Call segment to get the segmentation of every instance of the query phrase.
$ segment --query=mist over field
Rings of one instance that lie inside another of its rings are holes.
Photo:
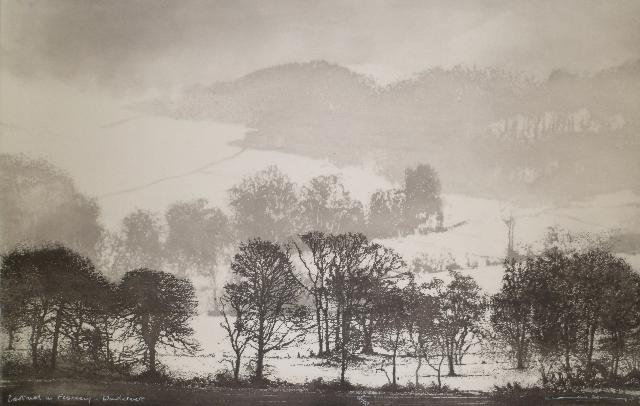
[[[152,382],[172,389],[180,402],[230,398],[232,403],[262,396],[243,391],[263,386],[266,397],[350,392],[343,404],[386,402],[387,391],[428,397],[434,405],[468,397],[482,404],[527,396],[592,395],[596,389],[634,396],[640,387],[640,69],[639,1],[425,2],[333,0],[316,4],[297,1],[46,1],[0,0],[0,298],[2,395],[33,389],[96,393],[110,387],[159,395],[136,384]],[[356,391],[381,391],[364,400]]]

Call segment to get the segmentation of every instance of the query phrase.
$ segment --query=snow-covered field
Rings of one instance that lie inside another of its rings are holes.
[[[219,324],[222,318],[201,315],[194,321],[197,337],[202,346],[202,356],[192,357],[174,356],[166,352],[160,359],[177,375],[182,377],[205,376],[230,368],[224,356],[233,354],[226,340],[224,331]],[[494,357],[489,354],[485,356],[477,355],[470,355],[465,358],[464,364],[455,371],[461,376],[453,377],[446,377],[447,369],[446,365],[442,366],[443,383],[453,388],[474,391],[486,391],[491,389],[494,384],[517,381],[524,384],[534,384],[538,378],[535,372],[522,372],[513,370],[510,364],[499,357]],[[282,379],[295,383],[303,383],[321,376],[326,382],[339,378],[340,371],[338,366],[329,366],[321,359],[309,357],[309,352],[315,350],[317,345],[311,333],[304,342],[289,349],[272,354],[267,359],[267,371],[271,373],[270,377]],[[351,383],[372,386],[380,386],[388,382],[382,367],[391,375],[391,366],[389,360],[381,356],[367,356],[364,361],[350,367],[347,373],[347,377]],[[414,381],[416,363],[414,358],[402,358],[398,359],[398,382],[403,385]],[[420,382],[426,385],[436,381],[435,372],[424,364],[420,371]],[[243,359],[243,366],[248,365],[252,354],[249,350]]]

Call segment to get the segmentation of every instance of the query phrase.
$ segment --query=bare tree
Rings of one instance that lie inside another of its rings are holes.
[[[238,383],[242,355],[252,339],[252,332],[250,329],[250,313],[253,304],[247,299],[251,298],[243,293],[251,289],[247,281],[237,283],[230,283],[224,286],[225,294],[219,299],[220,305],[220,310],[224,320],[221,325],[226,332],[233,351],[234,351],[235,358],[232,364],[234,379]]]
[[[404,266],[402,259],[393,251],[378,244],[370,243],[364,235],[360,234],[346,233],[331,238],[331,249],[333,254],[328,283],[329,290],[335,307],[336,333],[336,347],[341,367],[340,383],[345,384],[345,374],[349,363],[355,351],[360,348],[361,336],[357,326],[358,315],[367,309],[365,304],[375,289],[381,282],[395,279],[399,276],[396,272]]]
[[[318,356],[330,353],[329,340],[330,333],[329,324],[329,301],[327,285],[327,279],[332,259],[331,240],[330,236],[317,231],[304,234],[299,237],[304,246],[294,240],[293,245],[296,249],[298,256],[306,271],[305,280],[300,282],[301,286],[310,294],[314,301],[317,337],[318,341]],[[306,260],[305,256],[305,248],[309,251],[311,258]]]
[[[277,244],[259,239],[254,239],[240,245],[239,250],[232,261],[231,268],[242,289],[226,290],[237,302],[250,304],[245,311],[246,329],[250,336],[250,344],[256,351],[256,367],[254,379],[261,382],[264,378],[264,357],[270,352],[286,348],[304,337],[308,320],[306,308],[298,304],[301,289],[293,273],[294,269],[288,253]]]

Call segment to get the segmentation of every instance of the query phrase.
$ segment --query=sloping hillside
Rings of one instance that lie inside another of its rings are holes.
[[[179,118],[212,120],[245,124],[253,129],[237,145],[252,148],[284,151],[332,161],[339,165],[374,162],[382,174],[396,180],[405,167],[416,162],[431,162],[440,173],[448,191],[479,196],[516,199],[524,203],[533,201],[546,203],[625,189],[639,190],[640,157],[640,60],[588,76],[556,71],[543,82],[501,70],[481,70],[457,68],[451,70],[431,69],[406,80],[381,87],[364,76],[325,62],[284,65],[261,70],[232,82],[189,88],[177,97],[157,99],[136,107],[140,109]]]

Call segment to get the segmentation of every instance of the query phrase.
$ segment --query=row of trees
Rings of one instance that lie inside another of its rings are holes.
[[[233,281],[225,285],[223,296],[219,300],[225,329],[235,356],[232,361],[235,379],[239,379],[242,357],[249,347],[255,350],[254,379],[264,379],[265,357],[272,352],[282,350],[308,337],[311,332],[317,338],[318,354],[339,365],[342,384],[349,367],[360,354],[383,349],[391,363],[390,384],[397,384],[396,366],[398,357],[416,358],[415,380],[418,385],[421,367],[427,365],[437,372],[439,384],[443,364],[452,376],[465,355],[478,343],[499,343],[513,358],[518,369],[535,360],[545,381],[561,375],[570,378],[616,377],[622,370],[637,368],[640,343],[640,278],[625,261],[598,247],[571,253],[549,247],[540,254],[506,261],[502,289],[488,299],[473,279],[452,270],[448,284],[437,278],[419,285],[404,269],[404,262],[394,251],[368,240],[363,234],[348,233],[335,235],[312,231],[285,245],[257,238],[241,244],[232,261]],[[143,268],[128,272],[118,283],[109,282],[95,268],[90,260],[60,245],[37,248],[18,248],[3,256],[0,281],[2,313],[0,319],[10,350],[16,340],[27,340],[32,367],[56,372],[61,353],[77,368],[121,372],[141,363],[153,374],[157,369],[157,348],[172,348],[192,355],[197,349],[190,323],[197,307],[193,284],[170,274]]]
[[[189,281],[177,278],[171,274],[143,268],[127,272],[118,283],[109,282],[94,266],[88,258],[62,246],[47,246],[40,248],[17,248],[1,258],[0,300],[2,309],[0,321],[8,336],[7,349],[12,349],[16,340],[27,340],[33,370],[56,372],[59,368],[59,354],[63,351],[73,368],[92,373],[97,371],[118,372],[127,371],[138,363],[143,363],[151,373],[155,373],[157,364],[156,354],[159,347],[168,347],[188,352],[196,350],[198,346],[191,338],[190,320],[196,313],[197,305],[194,288]]]
[[[369,241],[363,234],[349,233],[334,235],[315,231],[301,235],[299,239],[285,246],[259,239],[254,239],[242,244],[232,263],[235,281],[224,286],[225,292],[220,301],[224,321],[222,325],[226,331],[235,355],[233,362],[234,378],[238,380],[242,355],[249,346],[256,351],[255,379],[263,379],[264,357],[268,352],[283,349],[303,338],[312,329],[317,338],[318,355],[332,359],[340,365],[340,380],[344,385],[346,370],[359,353],[373,353],[376,345],[392,353],[392,383],[396,383],[396,357],[407,350],[419,360],[419,368],[423,360],[433,367],[432,358],[442,356],[436,369],[439,376],[443,360],[448,360],[449,374],[455,375],[455,364],[461,364],[463,356],[480,336],[480,328],[487,306],[487,301],[477,284],[469,277],[453,272],[451,283],[445,284],[439,280],[418,286],[410,274],[403,272],[405,262],[393,250]],[[305,291],[312,302],[312,311],[301,305]],[[297,272],[292,256],[296,256],[305,271]]]
[[[640,276],[623,260],[600,246],[568,253],[556,247],[548,247],[540,253],[506,261],[502,289],[488,298],[471,277],[451,270],[448,284],[436,278],[427,283],[417,284],[412,274],[404,272],[404,262],[394,251],[369,241],[362,233],[328,234],[310,231],[284,246],[256,238],[243,244],[233,260],[234,282],[227,284],[221,302],[225,328],[234,350],[234,378],[238,379],[243,352],[250,346],[256,350],[256,379],[263,379],[264,355],[271,351],[283,349],[301,339],[312,330],[317,342],[317,354],[340,365],[342,384],[349,366],[361,353],[372,354],[376,348],[384,350],[391,360],[390,384],[396,385],[396,359],[401,356],[415,357],[416,361],[415,380],[418,385],[420,368],[426,364],[436,371],[439,385],[442,365],[448,365],[448,375],[453,375],[467,353],[482,343],[499,349],[491,353],[511,357],[517,369],[526,369],[533,360],[540,369],[544,381],[560,377],[579,377],[591,382],[596,377],[609,378],[619,376],[622,360],[628,361],[625,371],[637,369],[640,338]],[[309,311],[301,305],[305,300],[311,305]]]
[[[442,217],[440,196],[441,188],[437,173],[428,164],[406,169],[404,185],[401,189],[375,192],[367,208],[350,194],[336,175],[317,176],[299,188],[274,165],[243,179],[228,191],[230,216],[203,199],[175,203],[168,208],[163,218],[148,210],[137,210],[126,216],[118,233],[107,232],[98,222],[100,210],[95,201],[82,195],[68,176],[43,160],[32,160],[22,156],[0,154],[0,215],[5,225],[0,232],[0,251],[6,252],[19,243],[35,245],[56,241],[90,258],[102,269],[116,279],[129,270],[141,266],[170,268],[177,273],[191,272],[211,276],[222,253],[236,242],[258,237],[272,241],[283,242],[296,234],[313,230],[336,234],[347,232],[362,232],[373,238],[410,233],[421,227],[441,225]]]
[[[518,261],[512,260],[506,263],[502,290],[492,297],[491,321],[498,338],[510,347],[516,360],[517,368],[526,368],[528,360],[535,359],[546,381],[551,373],[570,377],[580,375],[587,379],[618,376],[621,362],[625,358],[633,361],[640,341],[640,275],[633,271],[627,262],[598,247],[570,253],[551,246],[540,254]],[[637,364],[631,363],[626,370],[637,368]]]

